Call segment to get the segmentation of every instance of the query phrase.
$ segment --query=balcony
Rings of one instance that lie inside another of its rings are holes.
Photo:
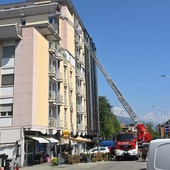
[[[55,43],[53,42],[49,42],[49,47],[48,51],[52,54],[54,54],[56,50]]]
[[[78,62],[80,58],[80,56],[79,52],[76,52],[75,54],[75,58],[77,61]]]
[[[80,69],[76,69],[76,76],[78,79],[83,81],[84,79],[84,75],[85,74],[81,73]]]
[[[81,106],[83,105],[78,104],[76,107],[76,112],[78,112],[80,114],[84,114],[85,113],[84,109],[85,111],[84,107]]]
[[[50,117],[52,118],[49,118],[49,126],[52,127],[56,127],[56,119],[54,117]]]
[[[58,51],[57,49],[54,55],[54,56],[57,60],[62,61],[63,59],[63,54],[58,48]]]
[[[49,102],[55,102],[56,98],[56,92],[54,91],[49,91]]]
[[[58,70],[54,79],[56,81],[62,83],[63,81],[63,74],[60,72]]]
[[[80,65],[84,68],[85,68],[85,65],[84,58],[81,56],[79,60]]]
[[[49,76],[51,77],[55,77],[56,75],[56,71],[55,66],[51,65],[49,67]]]
[[[84,97],[85,96],[84,91],[80,86],[77,86],[76,89],[76,94],[81,97]]]
[[[57,119],[56,124],[57,129],[63,129],[63,120],[59,119]]]
[[[56,98],[56,105],[63,105],[63,96],[61,95],[57,95]]]
[[[81,131],[85,131],[85,126],[81,124],[77,124],[77,130]]]

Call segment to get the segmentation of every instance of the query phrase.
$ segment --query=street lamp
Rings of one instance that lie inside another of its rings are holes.
[[[170,75],[160,75],[160,77],[166,78],[170,78]]]
[[[158,106],[153,105],[152,107],[157,108],[163,111],[165,120],[166,122],[169,118],[169,114],[168,110],[165,109]]]

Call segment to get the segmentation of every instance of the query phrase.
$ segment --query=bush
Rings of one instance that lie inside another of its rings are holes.
[[[103,155],[103,159],[104,161],[108,161],[108,154],[107,153]]]
[[[95,158],[94,156],[91,161],[92,162],[96,162],[97,160],[96,156]]]
[[[51,162],[52,162],[52,166],[54,166],[58,165],[58,158],[54,157]]]

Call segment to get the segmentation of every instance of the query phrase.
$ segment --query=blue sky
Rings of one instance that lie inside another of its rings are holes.
[[[111,0],[107,0],[107,3],[102,3],[96,0],[72,0],[73,3],[79,15],[97,47],[97,55],[102,64],[127,101],[139,118],[140,120],[149,121],[160,123],[166,120],[170,114],[170,78],[161,78],[160,75],[165,74],[170,76],[170,9],[169,11],[170,4],[170,0]],[[106,96],[113,107],[114,112],[119,115],[128,116],[115,94],[99,70],[98,73],[99,95]],[[14,0],[1,0],[0,3],[9,2],[14,2]]]
[[[170,0],[139,0],[107,0],[107,3],[102,3],[96,0],[72,0],[73,3],[79,15],[96,45],[97,49],[97,55],[102,64],[125,98],[134,111],[141,120],[147,121],[160,122],[165,121],[168,117],[170,109],[170,79],[159,77],[163,74],[170,75],[170,9],[169,11],[170,4]],[[106,81],[100,71],[98,73],[99,91],[99,95],[106,96],[114,108],[115,114],[127,115],[123,109],[122,111],[122,106],[111,88]]]

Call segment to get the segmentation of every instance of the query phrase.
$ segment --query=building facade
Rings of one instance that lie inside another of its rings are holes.
[[[70,0],[52,0],[48,1],[40,0],[28,0],[23,2],[4,5],[0,5],[0,59],[1,63],[0,74],[0,144],[0,153],[6,153],[10,159],[19,156],[19,164],[22,166],[32,164],[32,160],[36,161],[35,156],[39,158],[44,156],[44,153],[53,154],[57,149],[56,143],[59,141],[61,146],[62,131],[69,130],[73,135],[77,134],[82,136],[87,135],[92,136],[99,133],[99,123],[96,63],[94,61],[92,56],[96,51],[95,45],[83,24]],[[84,147],[84,143],[72,143],[75,153],[79,152]],[[62,142],[68,143],[63,140]]]

